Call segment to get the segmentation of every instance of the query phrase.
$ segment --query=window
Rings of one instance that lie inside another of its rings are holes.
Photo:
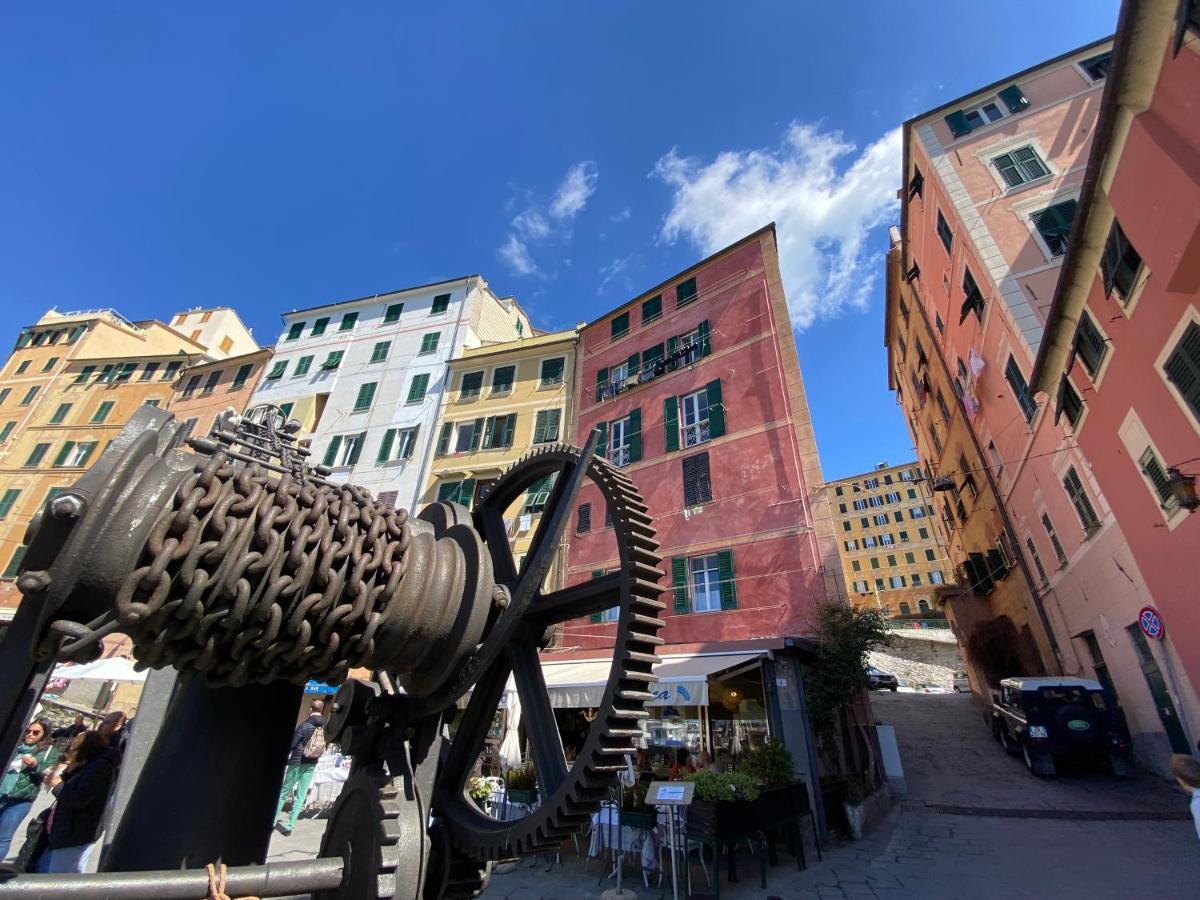
[[[533,439],[533,444],[547,443],[557,441],[559,437],[561,414],[561,409],[539,410],[536,415]]]
[[[352,330],[356,323],[358,316],[358,312],[346,312],[343,316],[339,324],[339,332]]]
[[[845,503],[839,503],[839,513],[843,514],[847,513],[847,507]]]
[[[1041,521],[1054,550],[1060,567],[1067,565],[1067,557],[1059,540],[1048,514],[1043,513],[1041,517]]]
[[[299,377],[308,374],[314,357],[310,355],[298,358],[296,367],[293,373],[293,377]],[[235,388],[242,386],[235,381]],[[249,366],[243,366],[242,369],[249,369]],[[239,377],[241,374],[241,370],[239,370]],[[270,375],[267,377],[276,377]],[[247,370],[247,377],[249,373]]]
[[[424,400],[428,386],[430,375],[427,373],[422,373],[414,376],[410,384],[410,388],[407,397],[406,402],[410,404],[420,402]]]
[[[1076,354],[1087,370],[1090,376],[1094,379],[1107,352],[1107,343],[1090,316],[1085,311],[1081,317],[1076,331],[1074,343]]]
[[[27,406],[31,404],[39,391],[39,386],[34,386],[30,387],[24,396],[19,405],[23,406]]]
[[[869,490],[876,489],[880,486],[880,482],[878,478],[872,478],[864,480],[864,488]]]
[[[1089,499],[1075,468],[1073,466],[1068,468],[1062,483],[1075,509],[1083,528],[1089,536],[1100,528],[1100,522]]]
[[[302,321],[291,324],[285,338],[286,341],[293,341],[298,339],[302,335],[305,323]]]
[[[0,499],[0,520],[5,519],[11,510],[21,492],[21,489],[7,489]]]
[[[144,401],[144,405],[156,408],[160,407],[161,403],[160,399],[155,398],[153,399],[148,399]]]
[[[964,322],[968,315],[973,312],[980,323],[983,319],[985,302],[981,292],[969,268],[964,267],[964,275],[963,282],[964,300],[960,312],[960,325]]]
[[[285,372],[287,367],[287,360],[275,361],[272,368],[266,375],[266,380],[275,380],[281,378]],[[184,390],[184,397],[189,396],[194,389],[199,380],[199,376],[193,376]]]
[[[857,572],[861,572],[861,562],[856,559],[851,561],[851,566],[853,571]]]
[[[1102,80],[1106,78],[1110,69],[1112,52],[1108,51],[1101,54],[1084,60],[1079,63],[1080,67],[1088,76],[1093,82]]]
[[[844,545],[846,550],[849,551],[858,550],[858,543],[857,539],[845,540]]]
[[[28,359],[21,362],[18,366],[15,372],[16,375],[20,375],[27,371],[31,364],[31,360]]]
[[[1155,494],[1162,509],[1172,513],[1180,503],[1169,486],[1169,478],[1165,468],[1152,448],[1148,447],[1139,458],[1138,463],[1143,474],[1147,479]]]
[[[14,579],[20,571],[22,561],[27,549],[26,545],[20,545],[14,552],[9,563],[0,578],[7,579]]]
[[[253,371],[253,364],[244,364],[238,368],[231,386],[231,390],[237,390],[241,388],[245,385]]]
[[[936,226],[937,233],[942,242],[947,253],[951,252],[953,240],[953,235],[949,226],[941,211],[939,209],[937,213]]]
[[[855,510],[865,510],[867,507],[867,499],[863,498],[853,500],[853,505]]]
[[[871,557],[870,560],[871,568],[876,570],[880,568],[880,562],[878,557]]]
[[[178,361],[173,361],[168,363],[163,375],[163,380],[174,380],[183,363]]]
[[[69,441],[62,446],[53,463],[54,467],[85,467],[99,442],[78,443]]]
[[[435,296],[432,303],[430,314],[434,315],[446,312],[451,298],[451,293],[440,294]]]
[[[662,314],[662,295],[657,295],[643,302],[642,307],[642,323],[646,324],[660,318]]]
[[[854,587],[856,592],[865,594],[869,592],[869,588],[868,583],[864,580],[854,580]]]
[[[131,362],[120,365],[115,375],[115,382],[126,382],[130,380],[137,367],[137,363]]]
[[[1047,573],[1037,552],[1036,547],[1031,537],[1026,537],[1026,546],[1030,555],[1042,585],[1045,585],[1048,581]]]
[[[459,395],[459,399],[470,399],[478,397],[481,392],[484,373],[480,372],[464,373],[461,380]]]
[[[898,538],[901,543],[908,543],[910,539],[908,532],[904,530],[900,530],[898,533]]]
[[[890,577],[889,582],[891,588],[896,589],[905,587],[906,583],[905,577],[902,575],[894,575]]]
[[[611,338],[614,340],[624,336],[629,330],[629,313],[625,312],[611,320]]]
[[[1082,399],[1071,383],[1068,375],[1064,374],[1061,378],[1058,391],[1057,410],[1055,419],[1056,423],[1060,414],[1065,414],[1069,422],[1073,428],[1077,426],[1083,412],[1083,406]]]
[[[935,313],[935,326],[939,334],[944,335],[944,323],[940,316],[940,313]]]
[[[843,526],[843,530],[849,532],[852,528],[851,522],[847,521],[843,521],[842,526]]]
[[[64,421],[72,406],[70,403],[63,403],[58,406],[50,420],[50,424],[60,424]]]
[[[327,356],[320,368],[324,371],[330,371],[338,369],[342,360],[344,351],[339,350],[337,351],[331,351]]]
[[[314,321],[310,334],[310,336],[319,336],[324,334],[328,325],[330,320],[329,317],[322,317]]]
[[[488,417],[485,422],[482,444],[483,449],[509,448],[513,445],[517,415],[516,412],[504,415]]]
[[[1036,403],[1029,394],[1028,385],[1022,373],[1013,356],[1009,355],[1005,370],[1005,376],[1022,411],[1027,422],[1031,422],[1037,408]]]
[[[914,165],[914,171],[909,183],[908,195],[910,200],[918,196],[923,196],[924,177],[919,167]]]
[[[440,332],[431,332],[423,335],[418,355],[423,355],[435,353],[437,351],[440,337]]]
[[[541,364],[540,381],[540,387],[545,388],[562,385],[564,380],[565,357],[556,358],[543,360]]]
[[[378,383],[364,383],[359,387],[354,406],[352,411],[362,411],[367,410],[371,407]]]
[[[910,508],[909,512],[912,519],[920,519],[926,516],[925,510],[920,506]]]
[[[1118,221],[1114,217],[1100,263],[1104,280],[1105,295],[1110,296],[1115,288],[1121,301],[1128,301],[1136,283],[1142,264],[1142,258],[1129,242]]]
[[[939,585],[944,583],[944,578],[942,572],[939,570],[931,570],[928,572],[931,584]]]
[[[860,521],[860,526],[865,529],[870,527],[870,520],[866,517],[861,517],[859,521]]]
[[[100,403],[90,419],[91,424],[96,424],[103,423],[107,418],[115,405],[115,401],[105,401]],[[200,376],[194,376],[198,380]]]
[[[919,539],[924,540],[928,540],[929,536],[928,529],[924,527],[921,527],[918,529]],[[914,515],[914,518],[919,518],[919,517]],[[914,509],[914,514],[916,511]]]
[[[581,503],[577,510],[577,533],[585,533],[591,530],[591,503]]]
[[[369,360],[369,364],[386,361],[390,350],[391,341],[383,341],[374,344],[372,354]]]
[[[1047,176],[1051,173],[1032,146],[1025,146],[995,157],[992,162],[1008,187],[1013,188]]]
[[[498,367],[494,370],[491,391],[492,394],[502,394],[511,392],[513,385],[515,373],[515,366],[506,366]]]
[[[523,507],[523,512],[529,514],[541,513],[547,504],[554,481],[554,476],[547,475],[537,481],[527,489],[525,503]]]
[[[699,612],[719,610],[721,606],[719,563],[716,555],[694,558],[690,560],[692,597],[695,611]]]
[[[58,361],[60,357],[50,357],[43,366],[42,371],[47,372],[51,370]]]
[[[708,396],[705,389],[685,396],[681,398],[682,414],[682,439],[684,447],[691,447],[710,440]]]
[[[879,496],[872,496],[866,499],[870,507],[875,508],[882,507],[884,504],[884,499]]]
[[[998,92],[996,97],[987,99],[975,106],[949,114],[944,118],[954,137],[961,137],[973,130],[980,128],[999,120],[1008,114],[1019,113],[1030,104],[1018,85],[1014,84]]]
[[[457,423],[453,451],[455,453],[464,453],[479,449],[482,437],[482,420]]]
[[[629,416],[611,422],[611,438],[608,456],[611,463],[617,466],[624,466],[630,463],[630,448],[631,424]]]
[[[217,370],[209,374],[202,391],[202,396],[212,394],[220,380],[223,370]]]
[[[908,500],[917,500],[917,493],[915,489],[908,488],[906,492]]]
[[[323,462],[326,467],[349,467],[355,465],[359,459],[365,438],[365,433],[359,433],[334,436],[327,447]]]
[[[882,546],[889,547],[894,546],[894,537],[889,533],[882,533],[880,536],[880,543]]]
[[[889,522],[888,516],[885,514],[877,514],[873,516],[873,524],[877,526],[886,526]]]
[[[50,447],[50,443],[37,443],[34,447],[30,455],[23,466],[27,468],[37,467],[48,451]]]
[[[688,507],[712,501],[712,495],[708,453],[704,452],[693,456],[684,458],[682,462],[683,474],[683,485],[684,505]]]
[[[865,535],[862,539],[862,545],[864,549],[873,548],[879,545],[876,537],[872,535]]]
[[[677,285],[675,290],[677,307],[683,306],[691,302],[697,295],[696,279],[694,277],[684,281]]]
[[[1058,257],[1065,254],[1069,245],[1068,241],[1078,202],[1072,199],[1054,205],[1031,215],[1031,220],[1050,251],[1052,257]]]
[[[285,421],[290,418],[291,413],[294,406],[294,402],[287,402],[279,404],[278,408]]]
[[[1200,325],[1192,321],[1187,326],[1181,339],[1165,362],[1164,370],[1168,380],[1177,390],[1196,418],[1200,421]]]
[[[159,366],[159,362],[148,362],[143,368],[142,373],[139,378],[139,381],[147,381],[152,379]]]
[[[88,365],[83,367],[75,377],[71,384],[85,384],[95,370],[95,366]],[[0,403],[2,403],[6,397],[9,389],[0,390]]]

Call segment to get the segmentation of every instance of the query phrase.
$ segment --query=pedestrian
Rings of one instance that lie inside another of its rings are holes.
[[[65,770],[51,779],[55,802],[49,818],[46,848],[38,863],[37,871],[45,873],[85,872],[89,856],[100,834],[103,815],[120,763],[119,754],[98,731],[87,731],[73,739]]]
[[[669,777],[669,781],[676,781],[683,780],[684,776],[695,772],[696,770],[690,760],[690,756],[689,751],[685,748],[681,747],[676,750],[675,761],[674,765],[670,768]]]
[[[27,728],[13,758],[0,781],[0,860],[6,858],[9,852],[12,839],[31,808],[41,785],[44,771],[58,761],[59,753],[50,740],[47,723],[43,721],[33,721]]]
[[[303,805],[312,780],[317,762],[325,748],[323,711],[324,703],[320,700],[315,700],[311,703],[309,716],[295,728],[290,747],[288,759],[275,817],[275,829],[285,836],[290,836]],[[278,820],[290,796],[292,800],[287,825]]]
[[[83,714],[79,712],[76,716],[72,724],[54,729],[51,733],[52,738],[56,740],[60,740],[64,739],[69,741],[78,735],[88,730]]]
[[[98,733],[105,739],[107,746],[123,756],[129,731],[126,729],[127,717],[123,711],[115,710],[106,714],[97,728]]]
[[[1200,838],[1200,762],[1193,757],[1186,754],[1173,754],[1170,759],[1169,768],[1179,784],[1191,797],[1190,808],[1198,838]]]

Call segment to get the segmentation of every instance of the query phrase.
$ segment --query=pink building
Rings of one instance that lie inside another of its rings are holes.
[[[966,415],[979,450],[954,469],[932,474],[953,479],[960,500],[968,477],[990,469],[1012,528],[996,539],[1008,558],[1019,552],[1035,579],[1036,637],[1047,670],[1102,679],[1123,708],[1142,764],[1162,770],[1170,751],[1194,740],[1188,721],[1200,726],[1200,710],[1180,644],[1195,621],[1187,617],[1156,647],[1141,641],[1136,623],[1140,608],[1151,603],[1166,611],[1186,576],[1182,565],[1173,576],[1165,560],[1187,541],[1200,551],[1196,524],[1182,515],[1152,531],[1154,508],[1127,515],[1133,489],[1147,494],[1140,471],[1117,475],[1118,461],[1130,466],[1121,428],[1141,453],[1151,444],[1126,420],[1134,395],[1148,415],[1171,414],[1158,447],[1167,463],[1200,455],[1186,403],[1156,368],[1185,335],[1186,308],[1195,309],[1195,288],[1171,288],[1189,240],[1195,270],[1197,203],[1179,202],[1167,218],[1143,188],[1130,221],[1145,229],[1154,207],[1152,235],[1170,228],[1159,289],[1174,293],[1172,301],[1151,311],[1126,355],[1105,349],[1115,333],[1133,335],[1126,311],[1101,304],[1094,331],[1084,329],[1071,380],[1077,391],[1056,409],[1056,387],[1068,354],[1053,353],[1058,373],[1033,372],[1038,355],[1071,340],[1081,301],[1071,319],[1059,294],[1064,259],[1076,240],[1072,225],[1080,208],[1094,202],[1094,139],[1112,113],[1106,111],[1129,77],[1144,91],[1147,72],[1158,68],[1169,41],[1160,21],[1155,52],[1137,55],[1137,74],[1130,74],[1120,45],[1150,38],[1123,22],[1115,56],[1112,40],[1098,41],[981,89],[904,123],[905,181],[901,225],[904,276],[936,328],[936,351],[956,376],[952,415]],[[1150,116],[1143,127],[1156,134],[1131,169],[1130,182],[1154,178],[1155,195],[1181,201],[1196,191],[1195,100],[1173,96],[1169,84],[1196,84],[1194,38],[1170,64],[1178,69],[1161,86],[1169,115]],[[1138,4],[1138,15],[1170,19],[1165,2]],[[952,535],[956,525],[948,503],[941,507]],[[1090,286],[1097,268],[1094,254],[1086,278]],[[1135,126],[1126,140],[1136,146],[1141,131]],[[1124,355],[1125,374],[1109,373]],[[1148,163],[1152,153],[1175,161]],[[929,440],[938,444],[936,417]]]

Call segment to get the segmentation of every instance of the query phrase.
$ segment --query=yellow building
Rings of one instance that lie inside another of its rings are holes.
[[[930,613],[939,615],[937,588],[953,578],[946,553],[934,523],[933,501],[919,465],[914,462],[896,466],[880,465],[870,472],[826,483],[826,487],[833,512],[847,591],[852,605],[879,610],[889,617]]]
[[[572,382],[578,331],[572,330],[541,335],[469,349],[448,364],[448,384],[436,429],[437,440],[422,503],[448,499],[470,506],[483,497],[508,467],[539,444],[573,440],[569,429],[574,414]],[[548,486],[532,489],[506,513],[515,561],[520,566],[536,529],[540,512],[550,492]]]
[[[141,404],[167,407],[180,371],[211,356],[206,346],[157,321],[131,322],[111,309],[67,313],[49,312],[22,331],[0,377],[0,621],[9,620],[21,597],[13,582],[25,552],[23,537],[32,515],[49,497],[71,485],[99,456]],[[218,337],[243,346],[249,334],[240,323],[228,318]]]

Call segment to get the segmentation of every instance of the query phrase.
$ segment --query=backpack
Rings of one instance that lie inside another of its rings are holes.
[[[304,761],[314,761],[320,758],[326,747],[326,742],[323,727],[318,724],[313,730],[302,751],[302,757]]]

